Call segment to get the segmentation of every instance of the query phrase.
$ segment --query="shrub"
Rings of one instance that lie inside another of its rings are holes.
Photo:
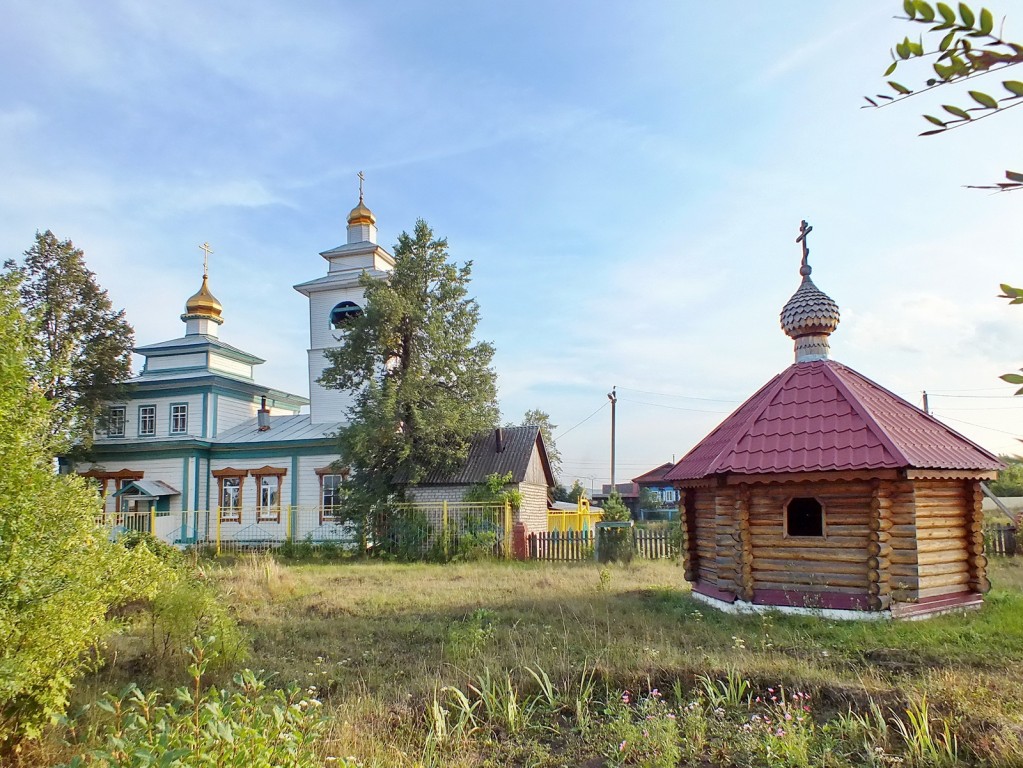
[[[618,527],[612,528],[600,526],[597,530],[598,534],[598,545],[599,558],[601,562],[630,562],[634,554],[632,531],[629,527]],[[619,494],[614,490],[603,506],[602,522],[624,522],[630,520],[630,515]]]
[[[107,632],[106,616],[113,605],[152,594],[164,568],[148,548],[127,549],[123,544],[111,542],[95,521],[100,510],[97,495],[80,477],[53,474],[52,409],[31,379],[25,362],[30,343],[30,331],[18,308],[15,284],[6,277],[0,279],[0,755],[16,747],[22,739],[36,737],[47,720],[64,712],[72,682],[85,665],[85,651]]]
[[[234,690],[222,691],[213,686],[203,692],[202,679],[208,664],[215,659],[208,641],[190,649],[193,662],[188,669],[192,677],[191,689],[177,688],[169,698],[157,690],[146,694],[133,684],[118,697],[108,694],[95,705],[102,713],[83,729],[82,741],[100,746],[74,758],[64,768],[91,766],[116,766],[123,768],[158,766],[214,766],[221,768],[269,768],[286,765],[296,768],[309,768],[322,765],[314,747],[325,728],[314,689],[267,690],[265,679],[247,669],[234,676]],[[344,768],[349,765],[345,760],[331,760],[331,764]]]

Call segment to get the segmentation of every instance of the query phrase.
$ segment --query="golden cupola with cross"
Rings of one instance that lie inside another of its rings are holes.
[[[205,253],[204,262],[204,271],[200,289],[186,301],[184,314],[181,315],[181,320],[186,323],[186,335],[200,334],[213,336],[217,336],[217,329],[224,321],[222,315],[223,308],[221,303],[209,289],[208,281],[208,256],[212,251],[205,242],[202,247]]]

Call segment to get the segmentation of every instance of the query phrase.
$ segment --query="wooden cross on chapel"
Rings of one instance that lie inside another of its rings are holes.
[[[800,233],[794,242],[801,243],[802,247],[802,252],[801,273],[804,274],[804,268],[809,268],[808,261],[809,251],[807,238],[813,228],[806,220],[801,220]]]

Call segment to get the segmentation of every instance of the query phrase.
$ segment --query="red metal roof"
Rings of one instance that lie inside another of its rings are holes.
[[[632,479],[632,482],[638,485],[664,483],[666,474],[675,466],[671,461],[666,463],[655,468],[639,476]]]
[[[909,468],[977,470],[995,470],[1003,467],[998,458],[913,405],[840,363],[829,360],[794,364],[766,384],[695,447],[665,475],[668,480],[696,479],[722,473],[761,474],[820,471]]]

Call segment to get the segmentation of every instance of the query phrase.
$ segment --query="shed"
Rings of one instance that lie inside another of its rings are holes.
[[[540,428],[536,426],[498,427],[476,436],[470,442],[466,459],[460,467],[451,472],[434,471],[409,488],[410,497],[417,502],[457,502],[462,500],[466,491],[473,485],[485,482],[490,475],[512,475],[507,488],[521,493],[521,506],[515,513],[513,522],[524,524],[528,532],[542,532],[547,530],[547,510],[549,489],[554,486],[554,480]]]
[[[795,342],[795,363],[769,381],[678,462],[665,476],[680,489],[685,575],[698,599],[728,610],[819,610],[841,618],[914,617],[978,607],[989,587],[983,550],[981,481],[993,478],[1002,465],[998,458],[913,405],[850,368],[829,359],[829,336],[839,323],[838,306],[811,281],[806,236],[811,231],[804,221],[799,240],[803,242],[802,283],[781,312],[781,327]]]

